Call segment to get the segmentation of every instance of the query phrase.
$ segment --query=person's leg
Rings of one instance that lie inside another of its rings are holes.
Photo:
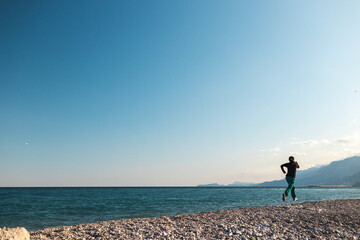
[[[295,178],[290,177],[286,177],[286,181],[288,182],[288,186],[287,189],[286,189],[284,194],[286,195],[284,196],[288,196],[289,192],[292,191],[292,190],[294,186],[294,182]]]
[[[295,188],[295,187],[294,184],[291,190],[291,194],[293,199],[295,200],[296,199]]]

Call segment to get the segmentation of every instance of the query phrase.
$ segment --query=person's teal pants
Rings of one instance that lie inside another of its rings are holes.
[[[295,178],[287,176],[286,175],[286,180],[288,184],[288,186],[286,190],[285,189],[285,194],[287,197],[290,191],[291,191],[291,195],[293,199],[294,198],[296,197],[295,192],[295,185],[294,187]]]

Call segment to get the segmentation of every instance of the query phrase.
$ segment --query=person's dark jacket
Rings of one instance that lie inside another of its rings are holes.
[[[287,168],[287,172],[286,176],[288,177],[292,177],[295,178],[296,176],[296,169],[300,167],[299,166],[297,162],[291,162],[283,164],[281,166],[282,171],[285,173],[284,168],[285,167]]]

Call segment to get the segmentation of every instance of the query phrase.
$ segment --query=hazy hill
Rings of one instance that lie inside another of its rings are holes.
[[[255,183],[241,182],[235,181],[237,182],[235,182],[231,184],[225,185],[221,185],[217,183],[215,183],[199,185],[196,187],[246,187],[253,186],[257,185]]]
[[[199,185],[196,187],[225,187],[225,185],[221,185],[217,183],[213,183],[209,184],[205,184]]]
[[[243,182],[241,182],[237,181],[233,183],[226,186],[233,187],[248,187],[257,185],[255,183]]]
[[[345,158],[347,159],[332,162],[328,165],[322,166],[323,167],[312,168],[302,171],[297,171],[296,186],[322,185],[355,185],[356,183],[360,183],[360,156],[354,156],[356,157]],[[256,185],[257,186],[282,186],[286,185],[285,179],[267,182]],[[301,162],[300,165],[301,168]]]

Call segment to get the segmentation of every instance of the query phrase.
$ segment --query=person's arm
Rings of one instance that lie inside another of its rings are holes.
[[[286,164],[282,164],[281,167],[282,172],[285,174],[286,174],[286,170],[285,172],[284,168]]]
[[[296,168],[299,168],[299,165],[296,161]]]

